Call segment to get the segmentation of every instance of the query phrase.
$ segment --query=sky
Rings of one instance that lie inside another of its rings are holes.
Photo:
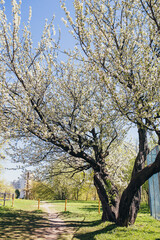
[[[65,18],[65,15],[63,9],[61,9],[59,0],[22,0],[21,13],[22,13],[21,18],[22,23],[27,22],[29,14],[29,7],[31,6],[32,10],[31,29],[32,35],[32,39],[35,47],[36,47],[38,42],[40,39],[42,33],[46,17],[50,22],[54,14],[55,18],[54,23],[57,34],[58,34],[58,29],[60,26],[61,32],[61,40],[60,44],[62,48],[62,49],[66,49],[73,48],[74,44],[75,43],[73,38],[66,28],[64,24],[61,20],[62,17]],[[2,164],[4,168],[2,171],[0,178],[6,180],[4,181],[10,182],[19,178],[22,172],[20,169],[14,170],[10,170],[18,167],[18,164],[14,164],[8,156],[6,156],[6,158],[1,160],[0,164]],[[6,12],[8,21],[12,21],[12,13],[11,0],[6,0],[5,3]],[[131,135],[135,143],[137,136],[137,131],[136,129],[132,129],[129,134],[128,136],[129,140]],[[73,5],[71,0],[67,1],[69,10],[72,14],[73,10]],[[0,150],[3,152],[4,154],[4,150]],[[6,147],[5,145],[4,148]]]
[[[65,26],[61,19],[62,17],[65,18],[65,15],[63,10],[60,6],[60,1],[58,0],[22,0],[21,11],[21,22],[22,22],[21,26],[23,27],[23,22],[27,22],[29,14],[29,7],[31,6],[32,10],[31,27],[32,37],[33,43],[36,48],[38,41],[40,41],[41,35],[42,34],[45,23],[45,19],[48,19],[49,23],[52,19],[53,15],[55,15],[54,23],[57,35],[58,35],[59,30],[58,30],[60,27],[61,31],[61,39],[60,44],[63,50],[66,49],[72,48],[74,44],[75,43],[73,38],[66,27]],[[22,172],[20,169],[15,170],[11,170],[11,169],[15,169],[20,165],[18,164],[14,164],[8,156],[7,155],[5,159],[1,159],[0,163],[1,165],[2,163],[3,169],[0,175],[0,179],[2,179],[8,182],[12,182],[13,180],[17,180],[20,176]],[[7,18],[10,23],[12,20],[12,11],[11,0],[5,0],[5,6]],[[73,5],[71,0],[68,0],[68,5],[70,13],[71,12],[73,11]],[[6,144],[1,151],[2,154],[5,155],[4,150],[6,146]]]
[[[29,7],[31,6],[32,10],[31,29],[33,42],[36,46],[41,36],[45,22],[45,19],[48,19],[49,23],[51,21],[53,16],[55,15],[54,24],[57,31],[56,30],[58,36],[58,27],[60,27],[62,33],[61,36],[61,41],[62,47],[69,48],[71,48],[74,42],[74,40],[70,33],[69,33],[61,19],[62,17],[65,18],[65,14],[63,10],[60,6],[60,0],[22,0],[21,11],[21,22],[27,22],[29,14]],[[7,19],[10,21],[12,20],[12,11],[11,0],[6,0],[5,2],[5,6],[7,15]],[[73,7],[72,0],[67,0],[69,1],[66,1],[70,12],[73,12]]]

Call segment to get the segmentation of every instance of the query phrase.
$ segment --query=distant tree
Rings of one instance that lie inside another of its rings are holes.
[[[17,200],[20,196],[20,192],[19,189],[16,189],[15,192],[15,197]]]
[[[61,158],[61,160],[53,162],[55,163],[51,162],[47,167],[45,164],[44,168],[40,167],[36,169],[35,177],[40,183],[42,180],[42,184],[44,182],[49,186],[48,189],[51,189],[52,194],[52,198],[60,200],[69,199],[78,200],[79,198],[82,194],[84,185],[85,185],[85,191],[86,189],[88,192],[87,186],[88,181],[89,181],[88,175],[90,175],[88,171],[86,172],[79,172],[75,173],[75,168],[69,167]],[[93,185],[93,176],[92,174],[92,179],[90,179],[90,181]]]
[[[38,182],[34,181],[33,180],[32,185],[30,189],[30,198],[38,200],[38,199],[45,200],[53,200],[54,198],[54,191],[52,187],[53,186],[51,186],[45,182],[41,181]]]

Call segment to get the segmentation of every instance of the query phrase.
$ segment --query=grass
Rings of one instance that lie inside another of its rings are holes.
[[[13,240],[17,239],[22,240],[41,239],[41,235],[42,237],[44,232],[45,235],[45,230],[48,226],[48,220],[43,217],[42,211],[37,210],[37,206],[36,201],[24,200],[15,200],[14,204],[14,208],[11,208],[11,201],[7,201],[5,207],[1,206],[0,207],[0,239],[9,239]]]
[[[14,204],[13,208],[16,209],[21,210],[32,211],[38,209],[38,201],[34,200],[29,200],[19,199],[15,199],[14,202]],[[12,201],[10,200],[11,201],[6,201],[6,205],[7,207],[11,207],[12,205]]]
[[[68,201],[67,206],[67,210],[68,211],[64,212],[64,201],[53,201],[53,209],[56,209],[59,213],[59,217],[65,220],[67,227],[71,227],[74,231],[74,235],[72,238],[68,235],[68,239],[77,240],[160,240],[160,222],[156,220],[150,216],[148,207],[144,204],[141,205],[141,209],[138,215],[135,225],[127,227],[117,227],[115,224],[108,222],[105,223],[101,222],[101,214],[98,214],[98,202],[92,201]],[[37,210],[38,205],[37,201],[25,200],[15,200],[14,207],[15,208],[11,208],[11,201],[6,202],[6,207],[0,206],[0,239],[9,239],[13,240],[15,239],[24,240],[39,239],[37,240],[44,239],[42,235],[47,233],[48,222],[41,210]],[[66,238],[62,236],[58,239],[66,239]]]
[[[114,224],[107,222],[105,223],[101,222],[101,215],[98,214],[98,202],[89,202],[77,201],[79,202],[72,201],[68,201],[67,206],[67,210],[68,211],[64,212],[64,201],[54,201],[54,206],[57,211],[60,212],[60,217],[64,219],[67,225],[74,227],[76,231],[72,239],[77,240],[160,240],[160,222],[151,217],[149,211],[148,207],[144,204],[141,205],[141,209],[138,215],[136,222],[133,226],[129,226],[128,228],[124,227],[118,227]]]

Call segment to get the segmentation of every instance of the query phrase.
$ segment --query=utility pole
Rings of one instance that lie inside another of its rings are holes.
[[[27,172],[26,177],[26,199],[29,199],[29,172]]]

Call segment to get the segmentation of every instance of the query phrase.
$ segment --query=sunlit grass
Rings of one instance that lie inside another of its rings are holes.
[[[141,209],[138,215],[136,222],[133,226],[129,226],[128,228],[124,227],[118,227],[113,223],[107,222],[105,223],[101,222],[101,215],[98,214],[98,202],[87,202],[77,201],[79,202],[73,201],[68,201],[67,206],[67,212],[64,212],[64,202],[60,201],[54,201],[54,205],[57,211],[60,212],[60,216],[64,219],[69,226],[73,226],[75,229],[75,233],[73,239],[76,240],[80,239],[81,240],[160,240],[160,222],[156,220],[150,216],[149,209],[146,204],[142,204]]]
[[[15,209],[31,211],[38,209],[38,201],[34,200],[17,199],[16,199],[14,201],[13,208]],[[8,207],[12,207],[12,200],[8,201],[7,200],[5,205]]]

